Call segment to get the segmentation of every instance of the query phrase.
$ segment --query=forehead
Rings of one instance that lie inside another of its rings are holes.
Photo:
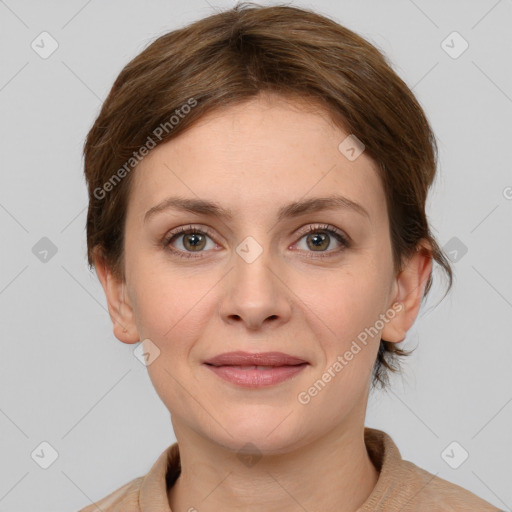
[[[337,194],[341,194],[363,205],[373,220],[386,213],[385,198],[375,162],[364,152],[353,160],[345,151],[346,141],[350,134],[335,125],[327,112],[320,107],[297,100],[267,95],[209,113],[177,137],[158,146],[145,157],[134,171],[129,209],[140,215],[169,196],[176,196],[216,201],[240,216],[262,212],[262,207],[277,209],[293,200]]]

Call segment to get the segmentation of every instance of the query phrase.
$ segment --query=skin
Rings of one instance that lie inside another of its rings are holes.
[[[184,133],[152,150],[134,172],[125,228],[125,280],[116,280],[98,254],[94,262],[106,295],[115,336],[125,344],[150,339],[161,352],[148,368],[152,384],[171,414],[172,425],[180,448],[182,473],[167,495],[172,512],[195,508],[201,512],[238,510],[295,511],[299,509],[343,512],[356,511],[370,495],[379,477],[364,445],[364,423],[372,370],[381,337],[392,342],[402,342],[417,316],[432,262],[430,250],[415,252],[399,274],[394,273],[385,195],[373,160],[364,152],[353,162],[337,149],[348,134],[332,124],[326,112],[309,108],[300,101],[264,94],[248,102],[208,114]],[[310,364],[294,378],[268,388],[246,389],[220,379],[202,363],[217,354],[237,350],[252,352],[279,351],[306,359]],[[404,306],[307,405],[299,403],[297,394],[310,388],[362,332],[399,301]],[[347,209],[312,212],[277,222],[277,209],[291,201],[332,195],[335,191],[363,205],[370,218]],[[233,220],[170,209],[144,222],[145,212],[169,196],[211,200],[233,211]],[[189,259],[174,255],[162,241],[174,228],[191,225],[212,230],[198,252],[194,252],[189,235],[178,236],[171,246],[194,256]],[[299,228],[330,224],[352,239],[351,245],[345,249],[331,234],[318,250],[311,241],[314,234],[299,234]],[[263,253],[250,264],[236,253],[236,247],[249,235],[262,247]],[[255,446],[248,452],[261,458],[253,465],[244,464],[236,454],[248,442]]]

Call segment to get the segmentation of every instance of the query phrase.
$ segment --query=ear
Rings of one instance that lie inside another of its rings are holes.
[[[107,264],[103,256],[100,248],[96,247],[93,252],[93,259],[96,272],[104,290],[107,301],[109,314],[113,324],[113,331],[116,338],[125,343],[132,344],[140,341],[134,318],[133,310],[128,298],[126,291],[126,283],[117,279],[113,274],[110,268]]]
[[[404,267],[395,278],[391,300],[391,304],[396,303],[401,304],[401,309],[394,305],[395,315],[385,326],[380,337],[384,340],[392,342],[400,342],[404,340],[407,332],[412,326],[416,318],[420,308],[423,295],[426,284],[432,270],[432,255],[431,246],[427,240],[421,240],[415,252],[408,260]]]

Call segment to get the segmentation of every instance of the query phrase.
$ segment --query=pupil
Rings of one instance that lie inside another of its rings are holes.
[[[317,234],[312,235],[312,238],[314,247],[321,247],[322,243],[325,242],[326,238],[326,235],[321,233],[317,233]]]
[[[202,241],[202,239],[201,235],[195,234],[190,234],[189,236],[188,234],[187,240],[188,244],[193,247],[199,247]]]

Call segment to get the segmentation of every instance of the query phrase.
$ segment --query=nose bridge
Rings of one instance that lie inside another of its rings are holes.
[[[233,259],[234,267],[234,287],[255,298],[262,293],[270,293],[274,286],[275,275],[271,272],[272,256],[268,244],[262,245],[253,237],[249,236],[236,247],[236,254]]]
[[[235,319],[243,321],[251,328],[257,328],[268,319],[285,321],[290,315],[290,306],[285,287],[277,276],[276,259],[270,249],[270,242],[263,235],[246,237],[235,249],[233,256],[233,268],[228,279],[228,287],[221,306],[221,313],[224,319]],[[265,238],[262,244],[257,240],[256,236],[261,240]]]

